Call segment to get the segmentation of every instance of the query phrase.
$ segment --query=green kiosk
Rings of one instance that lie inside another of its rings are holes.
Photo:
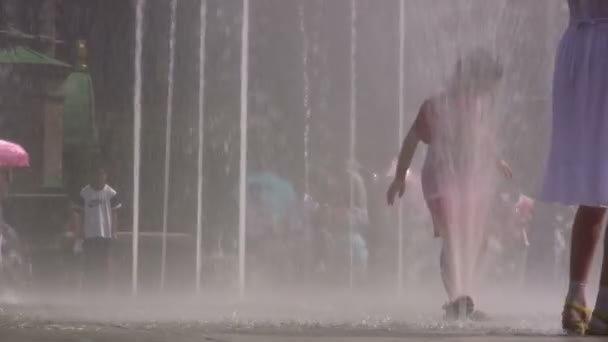
[[[31,263],[33,285],[48,287],[56,284],[64,266],[62,260],[66,247],[61,240],[71,207],[71,201],[85,184],[90,163],[99,153],[98,135],[95,123],[93,82],[87,70],[86,42],[80,41],[78,45],[78,65],[74,68],[69,65],[25,46],[15,46],[0,50],[0,67],[5,69],[1,95],[8,100],[0,102],[0,137],[20,143],[30,152],[31,168],[14,172],[14,179],[5,208],[7,221],[14,226],[27,246]]]

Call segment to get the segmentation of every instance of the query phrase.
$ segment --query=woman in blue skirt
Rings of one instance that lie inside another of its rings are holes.
[[[551,147],[541,196],[543,200],[578,206],[572,233],[569,288],[565,301],[562,317],[562,324],[566,332],[578,334],[608,335],[608,253],[604,254],[600,287],[593,313],[587,307],[585,292],[594,252],[601,235],[602,224],[608,204],[608,0],[569,0],[570,23],[563,35],[557,52],[553,88],[553,127]],[[604,242],[608,247],[608,237]]]

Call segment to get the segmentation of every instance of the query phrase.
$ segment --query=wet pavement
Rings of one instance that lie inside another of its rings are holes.
[[[126,298],[101,299],[96,301],[77,301],[29,299],[0,304],[0,342],[11,341],[47,342],[51,341],[82,342],[110,341],[175,342],[203,341],[214,342],[297,342],[320,341],[334,342],[449,341],[547,341],[577,341],[583,339],[563,336],[559,326],[559,300],[542,300],[538,297],[522,298],[502,298],[498,301],[485,301],[481,304],[489,310],[491,319],[484,322],[446,322],[441,318],[440,301],[416,296],[409,300],[397,300],[389,296],[385,298],[335,295],[324,298],[288,297],[256,297],[246,300],[214,296],[204,299],[140,299],[136,301]]]
[[[402,341],[411,342],[434,341],[475,341],[504,342],[527,341],[545,342],[560,341],[592,341],[596,338],[590,338],[559,336],[536,336],[532,335],[518,336],[495,336],[489,335],[479,336],[457,335],[409,335],[388,337],[369,334],[361,336],[326,336],[315,334],[308,336],[304,335],[264,334],[216,334],[185,330],[186,331],[166,331],[158,329],[145,330],[135,329],[125,329],[113,327],[98,327],[91,330],[86,329],[82,330],[77,329],[69,330],[59,328],[51,329],[18,329],[0,330],[0,340],[8,342],[20,342],[24,341],[39,342],[95,342],[99,341],[126,342],[250,342],[307,342],[312,341],[335,342],[393,342]]]

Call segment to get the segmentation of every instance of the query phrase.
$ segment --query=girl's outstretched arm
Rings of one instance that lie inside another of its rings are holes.
[[[389,205],[392,205],[397,194],[401,197],[405,190],[405,185],[406,173],[410,166],[418,144],[421,141],[428,143],[430,139],[428,120],[428,118],[431,108],[430,100],[427,100],[421,107],[414,123],[408,132],[402,144],[397,165],[395,172],[395,177],[387,193],[387,201]]]
[[[513,177],[512,170],[509,164],[503,159],[498,158],[497,161],[497,165],[498,169],[501,173],[506,179],[510,179]]]

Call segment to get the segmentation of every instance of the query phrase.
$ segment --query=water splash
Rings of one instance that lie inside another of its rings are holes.
[[[141,122],[142,112],[141,108],[142,80],[142,63],[144,10],[145,0],[137,0],[136,7],[136,25],[134,65],[135,63],[134,102],[134,132],[133,145],[134,149],[133,162],[133,214],[132,223],[133,227],[132,242],[132,293],[137,295],[138,285],[138,263],[139,241],[139,202],[141,151]]]
[[[406,89],[405,100],[408,107],[408,100],[415,99],[415,103],[411,104],[412,109],[419,105],[422,99],[430,94],[428,89],[437,87],[450,78],[453,67],[457,60],[472,48],[482,46],[498,57],[508,71],[503,82],[520,82],[522,77],[509,59],[522,58],[522,35],[514,33],[523,29],[521,15],[521,11],[530,11],[528,5],[513,5],[506,1],[494,3],[479,1],[456,1],[445,4],[439,1],[407,1],[406,6],[406,46],[416,47],[416,53],[407,50],[407,60],[404,64],[409,77],[405,82]],[[495,208],[491,203],[493,198],[489,193],[497,190],[503,181],[498,178],[484,179],[485,173],[495,170],[495,162],[485,156],[486,151],[496,146],[499,151],[502,141],[492,133],[489,144],[481,145],[477,142],[482,141],[481,130],[493,131],[511,124],[514,116],[512,96],[509,91],[498,90],[496,98],[506,101],[489,105],[481,110],[472,110],[468,112],[480,112],[484,122],[473,121],[473,132],[465,144],[473,146],[472,151],[468,152],[475,161],[469,167],[468,173],[479,175],[477,189],[464,194],[455,201],[468,203],[463,212],[455,215],[460,217],[457,223],[464,226],[462,236],[455,237],[456,240],[468,240],[465,236],[488,231],[484,226],[493,224],[489,218],[490,211]],[[479,247],[463,241],[459,241],[459,265],[463,278],[469,278],[472,272],[475,257],[473,251]],[[462,287],[471,289],[462,290],[477,292],[471,285],[465,285],[468,281],[461,279]],[[411,244],[409,234],[405,241],[406,245],[405,251],[409,254]],[[410,77],[420,83],[410,89]],[[449,122],[445,124],[456,128],[456,122]],[[411,246],[419,253],[425,253],[422,249]],[[420,44],[421,40],[430,44]],[[489,198],[486,203],[481,198]],[[404,216],[405,223],[410,219]],[[409,263],[407,256],[404,262]],[[413,96],[407,94],[416,92]]]
[[[164,290],[166,281],[167,247],[168,217],[168,207],[170,176],[171,150],[172,121],[173,115],[174,70],[175,66],[176,19],[177,11],[177,0],[171,0],[170,5],[170,22],[169,45],[169,65],[167,77],[167,101],[166,116],[165,139],[164,172],[163,204],[162,227],[161,265],[160,288]]]
[[[446,226],[441,229],[446,259],[453,272],[446,274],[451,280],[453,295],[472,294],[484,242],[488,232],[489,215],[499,182],[494,168],[497,156],[492,149],[496,146],[496,126],[498,122],[489,108],[479,107],[476,97],[480,94],[473,93],[461,95],[452,95],[436,104],[437,114],[444,117],[438,124],[438,131],[443,136],[435,135],[427,153],[434,152],[434,161],[438,155],[445,170],[437,171],[437,181],[440,187],[442,212],[436,214],[445,215]]]
[[[391,17],[390,24],[383,26],[376,22],[380,20],[362,8],[358,8],[359,14],[356,7],[363,4],[359,2],[346,2],[336,8],[336,12],[323,11],[323,6],[331,6],[317,1],[314,6],[308,7],[306,2],[300,2],[297,15],[294,11],[292,19],[299,20],[298,24],[294,23],[290,25],[299,25],[299,32],[298,27],[293,27],[292,37],[301,38],[301,42],[296,41],[296,44],[302,44],[295,55],[295,62],[304,68],[301,71],[296,68],[294,71],[303,78],[303,84],[299,86],[304,88],[291,89],[301,93],[304,99],[304,114],[305,115],[304,132],[298,133],[300,144],[304,138],[304,189],[308,193],[311,186],[314,193],[315,183],[311,181],[311,177],[314,179],[315,169],[315,163],[309,164],[318,158],[329,157],[328,159],[335,157],[331,155],[331,152],[315,154],[319,145],[321,149],[326,146],[335,145],[341,147],[344,152],[347,152],[353,162],[359,157],[366,161],[367,153],[362,139],[366,138],[366,131],[369,132],[364,124],[364,115],[357,117],[359,110],[363,114],[369,113],[365,107],[367,101],[367,92],[362,90],[362,83],[357,84],[357,77],[362,81],[368,79],[369,74],[378,74],[375,69],[377,66],[372,63],[366,63],[366,60],[370,59],[366,48],[370,31],[378,28],[370,28],[373,25],[373,27],[381,26],[382,29],[390,29],[392,31],[399,29],[399,51],[397,51],[397,41],[394,41],[397,37],[394,33],[390,35],[395,38],[391,38],[391,42],[388,43],[395,46],[395,49],[386,53],[394,56],[390,57],[393,62],[390,63],[390,71],[399,68],[399,98],[389,98],[386,102],[394,102],[386,112],[391,116],[387,119],[396,123],[399,120],[399,128],[390,128],[390,141],[393,141],[398,133],[399,141],[403,138],[404,123],[406,125],[409,117],[405,110],[413,109],[416,104],[410,102],[418,102],[423,95],[429,95],[428,89],[439,84],[440,79],[446,74],[443,69],[448,63],[453,63],[459,52],[455,52],[461,48],[449,45],[452,36],[456,37],[454,41],[458,41],[457,45],[484,44],[485,46],[500,40],[500,37],[496,38],[498,26],[504,27],[505,25],[499,25],[500,20],[494,20],[501,16],[492,15],[497,12],[498,14],[502,11],[500,8],[504,7],[504,3],[485,5],[481,16],[477,12],[479,10],[477,6],[470,6],[470,1],[466,3],[463,1],[447,5],[448,10],[432,8],[432,6],[441,7],[437,1],[402,1],[391,3],[389,11],[396,11],[398,7],[400,11],[399,25],[397,25],[397,15]],[[390,233],[390,241],[382,242],[381,248],[390,246],[390,266],[387,262],[386,268],[390,267],[390,272],[397,268],[397,279],[391,274],[391,280],[386,282],[389,286],[392,294],[393,288],[396,286],[398,291],[402,291],[405,286],[407,288],[410,281],[417,281],[427,276],[423,272],[408,271],[414,267],[409,267],[410,262],[418,263],[419,259],[409,259],[407,254],[412,250],[412,256],[420,253],[424,253],[435,258],[435,250],[428,249],[423,252],[415,251],[409,245],[416,244],[418,241],[426,242],[427,240],[436,241],[429,237],[410,237],[409,230],[404,239],[403,225],[410,227],[411,219],[399,211],[398,223],[399,231]],[[199,128],[200,134],[197,139],[199,139],[197,201],[199,207],[196,214],[197,250],[196,251],[197,292],[200,285],[202,257],[204,250],[201,250],[202,231],[201,224],[203,219],[201,208],[203,196],[201,195],[203,180],[202,180],[202,164],[203,164],[203,91],[205,83],[203,70],[199,76]],[[346,130],[337,135],[327,134],[328,138],[323,143],[318,143],[317,134],[319,137],[324,136],[324,132],[322,130],[326,128],[324,126],[330,126],[330,120],[339,114],[333,114],[331,111],[339,106],[333,107],[334,102],[341,101],[333,99],[336,96],[332,95],[336,87],[330,88],[327,83],[338,84],[340,82],[333,82],[337,76],[340,76],[342,81],[341,86],[345,86],[344,81],[349,82],[346,78],[350,76],[350,110],[348,119],[344,116],[340,119],[343,124],[348,120],[351,128],[348,134]],[[341,18],[344,36],[339,36],[341,40],[350,33],[352,43],[350,47],[350,57],[343,56],[339,58],[348,60],[349,66],[344,65],[344,70],[338,69],[332,71],[331,64],[326,61],[340,56],[331,56],[336,51],[325,46],[334,46],[332,39],[338,38],[324,37],[331,27],[331,18],[324,19],[322,16],[336,14]],[[346,246],[346,233],[343,233],[345,247],[341,249],[339,264],[342,269],[350,266],[349,285],[357,285],[356,253],[353,259],[352,251],[348,261]],[[248,90],[245,80],[245,90],[241,89],[242,108],[241,109],[241,131],[242,137],[247,135],[246,98]],[[247,147],[251,146],[251,141],[248,142],[246,138],[241,141],[241,172],[245,172],[245,176],[239,175],[242,184],[246,184]],[[491,25],[487,25],[488,31],[494,31],[494,32],[480,32],[478,33],[471,31],[471,27],[480,26],[479,24],[468,24],[468,17],[491,17],[492,19],[479,19],[479,21],[488,21]],[[239,216],[239,238],[243,250],[239,251],[239,258],[243,259],[250,256],[245,253],[245,232],[246,229],[246,217],[242,218]],[[395,94],[395,88],[397,88],[397,79],[393,73],[386,72],[387,75],[383,76],[387,81],[394,80],[390,82],[392,85],[386,89],[386,93]],[[243,290],[245,286],[245,261],[238,259],[240,288]],[[204,64],[204,32],[201,32],[200,60],[198,61],[199,64]],[[350,184],[351,207],[356,199],[354,185]],[[433,19],[432,24],[425,24],[423,20],[415,17],[427,15],[429,18],[424,19]],[[239,205],[244,208],[246,204],[240,201],[246,199],[246,195],[242,195],[239,188]],[[361,103],[357,103],[357,86],[362,91]],[[448,23],[436,30],[430,28],[435,27],[436,23]],[[450,17],[445,12],[449,13],[451,9],[457,11],[457,15]],[[178,55],[183,47],[178,42],[176,47]],[[420,10],[412,9],[412,4],[419,3]],[[228,267],[221,267],[226,270],[226,273],[234,274],[234,270],[228,270]],[[399,52],[399,62],[395,64],[394,57]],[[176,134],[176,116],[173,121],[173,129]],[[346,287],[346,279],[342,280],[341,287]],[[356,227],[351,223],[351,236]],[[153,277],[156,279],[158,269],[155,269]],[[243,69],[242,63],[242,75],[245,76],[246,67]],[[333,106],[327,106],[327,104],[323,104],[329,100]],[[241,39],[232,33],[232,39]],[[399,106],[397,114],[392,107]],[[146,169],[146,162],[144,161],[142,173]],[[396,254],[398,265],[392,264],[395,261],[395,254]],[[259,35],[254,35],[250,38],[256,40]],[[347,148],[345,144],[340,144],[339,141],[350,144]],[[318,52],[319,44],[324,51]],[[196,56],[195,56],[193,65],[197,65]],[[497,8],[492,10],[491,14],[488,7]],[[175,152],[175,142],[173,142],[173,152]],[[222,24],[221,19],[219,26],[230,26]],[[194,31],[195,35],[199,28],[197,26]],[[429,44],[422,44],[422,41],[428,41]],[[407,73],[408,78],[404,79],[404,73]],[[160,44],[165,45],[167,41],[162,41]],[[203,288],[205,285],[206,277],[203,280]],[[315,116],[311,121],[311,115],[314,113]],[[160,251],[158,250],[153,253],[158,255]],[[175,96],[179,95],[175,88]],[[141,238],[141,234],[133,238]],[[195,55],[196,49],[190,54]],[[159,62],[167,63],[166,59]],[[236,90],[231,84],[230,89]],[[209,70],[207,70],[207,77],[209,78]],[[316,115],[322,115],[317,120]],[[418,61],[421,65],[414,65]],[[164,121],[164,112],[161,120]],[[207,80],[207,86],[209,86],[209,79]],[[169,248],[169,255],[171,255],[171,249]],[[234,8],[234,10],[240,10],[240,8]],[[201,26],[204,24],[201,18]],[[238,126],[232,125],[232,129]],[[351,135],[347,139],[346,134]],[[339,141],[331,141],[336,138]],[[300,158],[302,158],[302,152],[300,152]],[[395,253],[395,249],[398,249],[398,253]],[[168,274],[172,274],[169,268]],[[175,170],[171,169],[172,175]],[[179,113],[176,112],[175,115],[179,116]],[[353,269],[355,271],[353,280]],[[508,44],[496,44],[499,45],[508,45]],[[179,64],[175,66],[179,69]],[[336,75],[338,71],[341,75]],[[325,86],[328,90],[323,90]],[[135,178],[139,179],[139,174]],[[317,16],[322,18],[315,19]],[[169,227],[170,232],[173,228]],[[393,238],[398,237],[397,241]],[[246,55],[246,49],[243,52]],[[317,73],[318,69],[322,71]],[[329,166],[327,168],[333,167],[333,165]],[[163,6],[164,9],[168,4]],[[512,20],[506,22],[511,23]],[[247,37],[243,36],[243,40]],[[234,62],[230,62],[232,66]],[[141,102],[141,94],[139,94]],[[330,257],[338,260],[338,258]],[[223,70],[218,72],[223,73]],[[171,278],[166,280],[171,281]],[[196,79],[193,80],[196,83]]]

